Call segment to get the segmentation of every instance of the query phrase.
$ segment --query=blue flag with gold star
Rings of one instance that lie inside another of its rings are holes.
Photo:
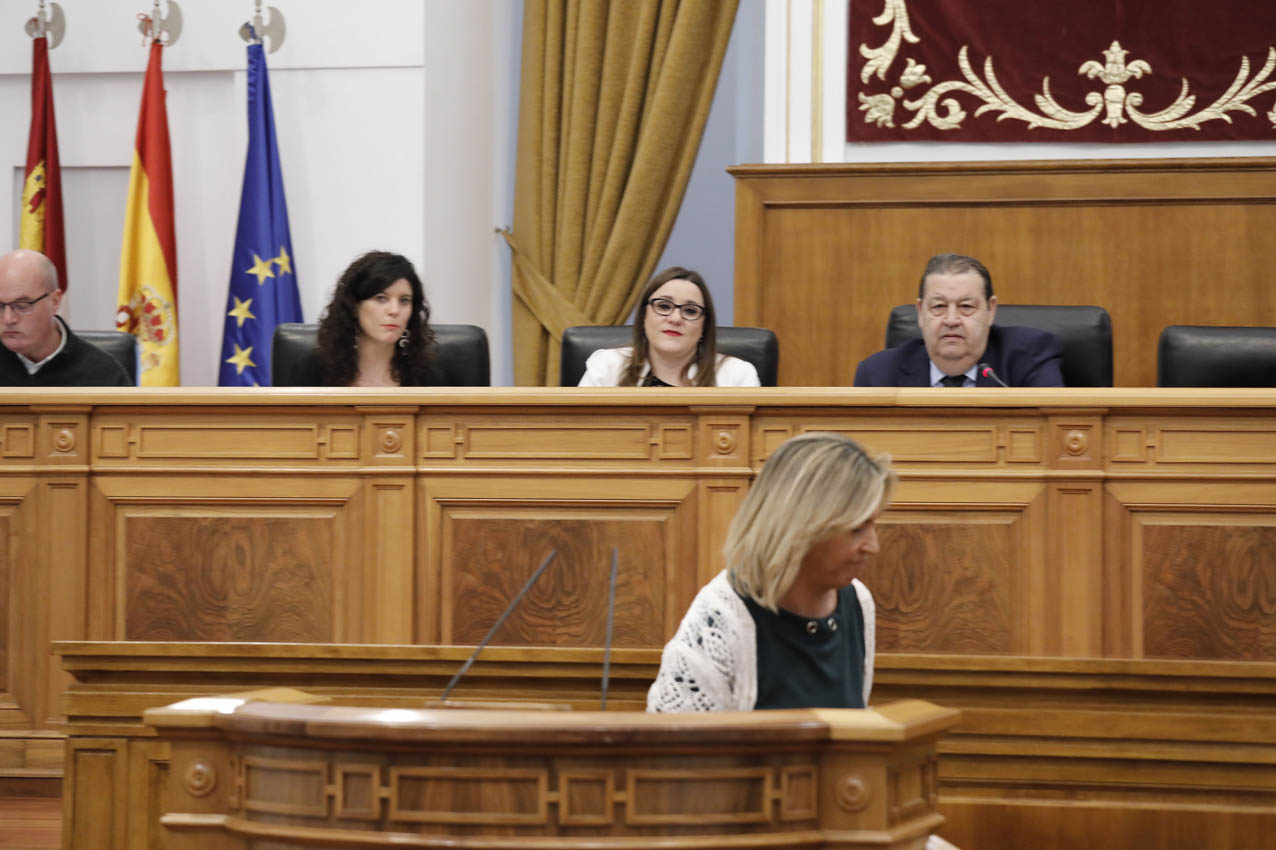
[[[250,44],[247,49],[248,148],[227,302],[219,382],[223,386],[269,386],[271,382],[270,354],[272,338],[276,324],[303,321],[295,271],[265,56],[261,44]]]

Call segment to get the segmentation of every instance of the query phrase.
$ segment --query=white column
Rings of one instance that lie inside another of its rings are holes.
[[[766,8],[764,154],[766,162],[841,162],[844,156],[847,35],[849,0],[768,0]]]

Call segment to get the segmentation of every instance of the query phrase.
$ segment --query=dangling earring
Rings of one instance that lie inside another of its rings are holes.
[[[398,341],[398,347],[402,349],[406,349],[410,336],[410,330],[405,329]]]

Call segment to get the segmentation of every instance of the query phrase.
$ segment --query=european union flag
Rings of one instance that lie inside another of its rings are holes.
[[[291,241],[265,57],[262,44],[248,45],[248,147],[227,304],[219,383],[223,386],[267,386],[271,385],[270,349],[275,326],[279,323],[303,321],[293,261]]]

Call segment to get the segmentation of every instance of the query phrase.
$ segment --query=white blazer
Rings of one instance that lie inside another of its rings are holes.
[[[632,355],[631,346],[613,349],[598,349],[587,360],[585,373],[578,384],[583,387],[616,387]],[[715,374],[716,385],[722,387],[759,387],[760,383],[755,367],[748,361],[718,353]],[[694,380],[697,373],[696,363],[692,365],[688,373],[688,380]],[[642,378],[650,372],[650,363],[644,365]]]

